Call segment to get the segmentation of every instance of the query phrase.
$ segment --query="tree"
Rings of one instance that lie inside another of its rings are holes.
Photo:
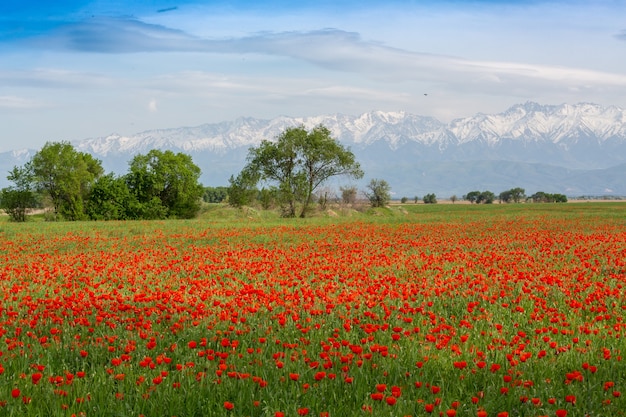
[[[508,191],[511,193],[511,197],[514,203],[519,203],[526,198],[525,191],[525,189],[518,187],[512,189]]]
[[[26,221],[26,213],[28,209],[33,207],[36,203],[35,193],[32,189],[32,180],[33,176],[31,167],[28,163],[22,167],[14,167],[6,178],[14,183],[12,187],[3,188],[0,192],[0,208],[4,210],[13,221],[20,222]]]
[[[228,187],[218,186],[220,187],[205,187],[204,192],[202,198],[204,202],[209,203],[220,203],[224,201],[228,196]]]
[[[534,194],[530,197],[534,203],[545,203],[552,202],[563,203],[567,202],[567,197],[562,194],[552,194],[539,191]]]
[[[390,188],[389,184],[385,180],[379,179],[372,179],[367,186],[368,191],[364,192],[367,197],[370,201],[372,207],[383,207],[387,205],[391,199]]]
[[[492,204],[493,203],[495,199],[495,195],[493,192],[489,191],[484,191],[482,192],[481,192],[477,199],[476,203],[480,204],[481,203],[488,204]]]
[[[228,179],[230,184],[227,190],[229,205],[239,208],[249,205],[254,201],[258,192],[256,185],[259,179],[258,175],[250,169],[244,169],[239,173],[237,177],[232,176]]]
[[[450,201],[454,204],[457,200],[458,199],[456,195],[454,194],[450,197]]]
[[[181,218],[193,218],[200,209],[200,203],[204,190],[202,186],[198,181],[201,174],[200,168],[194,164],[190,156],[182,153],[174,153],[170,151],[152,150],[145,155],[136,155],[129,164],[129,172],[126,176],[126,182],[138,205],[135,215],[140,218],[162,218],[166,217]]]
[[[479,191],[473,191],[468,193],[462,198],[471,203],[478,203],[478,199],[480,196],[481,192]]]
[[[477,191],[473,191],[466,194],[463,198],[471,203],[481,204],[479,203],[489,204],[493,203],[496,197],[494,193],[490,191],[482,191],[484,192]]]
[[[508,203],[512,202],[517,203],[521,202],[521,200],[526,198],[525,191],[523,188],[516,187],[506,191],[501,192],[499,197],[500,202]]]
[[[100,161],[95,159],[89,154],[76,151],[69,142],[47,142],[42,149],[33,156],[30,162],[32,169],[34,183],[37,189],[41,191],[50,198],[54,207],[54,214],[70,220],[78,220],[85,218],[84,201],[88,197],[92,184],[102,175],[103,171]]]
[[[244,168],[242,180],[246,178],[266,181],[276,184],[279,202],[283,210],[283,217],[296,217],[297,204],[301,205],[300,217],[305,217],[311,203],[315,190],[328,179],[335,176],[344,175],[356,178],[361,178],[363,173],[353,154],[332,137],[330,131],[325,127],[321,125],[308,132],[303,126],[286,129],[274,142],[264,140],[258,147],[250,149],[247,164]]]
[[[423,198],[423,202],[426,204],[436,204],[437,202],[436,195],[433,193],[429,193],[431,194],[426,194]]]
[[[136,200],[131,193],[124,177],[117,177],[111,173],[99,178],[94,184],[87,200],[86,209],[87,215],[93,220],[122,220],[134,218],[133,213],[133,208],[137,206]]]
[[[540,191],[530,196],[530,197],[534,203],[539,203],[548,202],[549,200],[549,194],[548,194],[544,192]]]

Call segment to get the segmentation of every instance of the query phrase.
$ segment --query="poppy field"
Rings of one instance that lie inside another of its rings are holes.
[[[598,204],[534,205],[525,208],[460,206],[417,209],[395,216],[277,221],[212,222],[207,220],[52,224],[48,223],[0,224],[0,415],[5,416],[474,416],[625,416],[626,411],[626,205],[619,203]]]

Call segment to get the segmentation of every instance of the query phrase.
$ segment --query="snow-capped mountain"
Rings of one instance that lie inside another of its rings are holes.
[[[103,138],[86,139],[75,144],[83,150],[104,156],[110,153],[141,152],[155,147],[176,148],[187,151],[220,150],[258,144],[261,140],[274,138],[286,128],[292,126],[303,125],[307,128],[322,124],[329,128],[334,135],[343,142],[364,145],[383,140],[393,149],[398,143],[415,142],[427,145],[435,144],[458,145],[474,141],[481,141],[493,146],[506,140],[517,140],[525,142],[543,142],[562,143],[583,138],[593,138],[600,142],[617,138],[626,139],[626,111],[617,107],[603,107],[595,104],[583,103],[575,105],[544,106],[531,102],[512,107],[503,113],[493,114],[480,114],[455,120],[447,125],[433,118],[414,115],[403,112],[390,112],[374,111],[355,116],[336,114],[302,118],[280,117],[269,120],[242,118],[233,121],[198,126],[146,131],[127,137],[114,134]]]
[[[478,114],[444,123],[432,118],[400,112],[373,111],[356,116],[338,114],[296,118],[282,116],[271,120],[240,118],[233,121],[198,126],[146,131],[129,136],[113,135],[73,142],[77,150],[90,153],[102,161],[106,170],[124,173],[132,156],[155,148],[190,154],[203,172],[202,182],[207,185],[226,185],[228,178],[243,167],[248,149],[265,139],[273,140],[288,127],[302,125],[309,129],[321,123],[330,129],[334,137],[352,149],[365,171],[367,178],[385,178],[399,195],[412,195],[432,192],[461,194],[476,189],[489,189],[495,193],[517,186],[526,187],[528,192],[540,191],[579,194],[626,193],[626,175],[620,178],[618,166],[626,167],[626,111],[615,106],[605,107],[590,103],[547,105],[529,102],[513,106],[504,112],[495,114]],[[0,164],[8,169],[27,160],[31,152],[0,153]],[[585,184],[585,170],[593,170],[593,184]],[[610,168],[611,179],[603,180],[602,171]],[[568,183],[569,177],[576,177],[576,183]]]
[[[265,139],[272,140],[289,127],[304,125],[307,129],[322,124],[329,128],[335,137],[346,143],[366,145],[384,139],[392,149],[402,140],[416,140],[420,142],[426,142],[430,133],[443,128],[444,124],[432,118],[407,114],[403,112],[385,112],[375,111],[356,116],[350,116],[337,114],[302,118],[279,117],[271,120],[262,120],[250,118],[240,118],[234,121],[214,124],[206,124],[199,126],[145,131],[128,137],[115,134],[102,138],[85,139],[74,144],[81,151],[104,157],[111,154],[141,153],[153,148],[168,149],[175,149],[187,152],[211,151],[221,153],[234,148],[255,146]]]
[[[605,108],[594,104],[582,103],[577,105],[543,106],[531,102],[514,106],[503,113],[492,115],[485,115],[481,114],[471,117],[453,121],[448,128],[460,142],[464,143],[475,140],[483,140],[489,143],[493,144],[506,140],[519,140],[527,142],[532,141],[536,142],[547,141],[554,143],[564,143],[583,138],[592,138],[601,142],[617,138],[626,138],[626,111],[616,107]]]

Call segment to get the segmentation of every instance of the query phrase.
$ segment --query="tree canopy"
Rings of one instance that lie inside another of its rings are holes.
[[[139,206],[140,212],[138,217],[161,218],[166,217],[189,218],[195,216],[200,207],[200,203],[204,190],[198,180],[202,171],[195,165],[189,155],[169,151],[151,150],[148,154],[135,156],[129,165],[129,172],[125,179]]]
[[[237,178],[231,178],[231,187],[235,188],[234,196],[247,196],[246,190],[260,181],[265,181],[275,186],[279,203],[285,217],[296,217],[298,208],[300,207],[299,217],[305,217],[310,207],[315,190],[331,177],[343,175],[355,178],[361,178],[363,173],[352,152],[337,141],[326,127],[320,125],[308,131],[302,126],[289,128],[279,135],[275,142],[265,140],[258,146],[250,149],[246,165]]]
[[[153,150],[144,155],[136,155],[130,163],[128,174],[119,177],[111,173],[104,176],[101,164],[89,154],[76,151],[69,142],[52,142],[47,144],[22,167],[15,167],[7,178],[15,184],[0,191],[0,205],[15,221],[24,221],[26,209],[36,205],[38,196],[43,196],[43,204],[53,207],[54,219],[79,220],[83,219],[108,220],[178,218],[193,218],[200,209],[204,189],[198,181],[201,172],[189,155],[167,151]]]
[[[29,163],[22,167],[14,167],[6,178],[15,185],[0,190],[0,208],[4,210],[14,222],[23,222],[26,220],[26,213],[29,208],[33,208],[36,204],[36,196],[32,188],[32,170]]]
[[[30,162],[35,188],[43,192],[51,201],[54,208],[55,217],[60,216],[69,220],[77,220],[85,218],[83,202],[87,197],[93,184],[103,173],[103,169],[99,160],[95,159],[89,154],[77,151],[69,142],[47,142],[42,149],[33,156]]]
[[[383,207],[390,203],[391,195],[391,188],[387,181],[380,179],[372,179],[367,186],[367,191],[365,191],[365,194],[370,201],[372,207]]]

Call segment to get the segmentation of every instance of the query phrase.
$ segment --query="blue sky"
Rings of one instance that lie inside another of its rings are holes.
[[[75,0],[40,1],[26,0],[0,3],[0,151],[42,146],[46,141],[75,140],[117,133],[126,135],[150,129],[196,125],[247,116],[265,118],[335,113],[356,114],[372,110],[400,111],[432,116],[444,121],[476,114],[503,111],[509,106],[530,100],[545,104],[588,102],[626,107],[626,2],[606,0],[562,1],[418,1],[251,1],[219,2],[192,0],[171,1]]]

